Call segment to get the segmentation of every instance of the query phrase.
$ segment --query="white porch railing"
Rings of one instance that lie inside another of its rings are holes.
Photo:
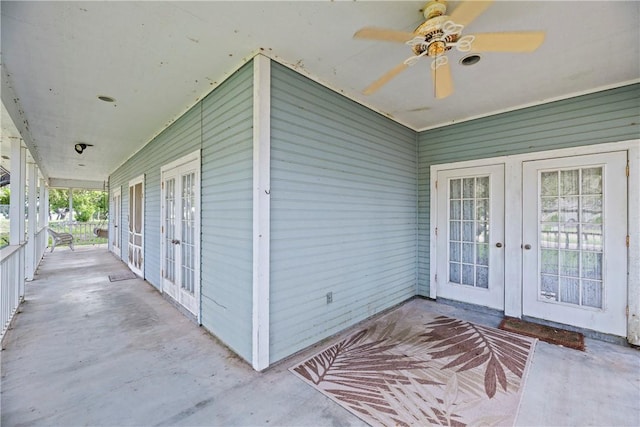
[[[0,341],[3,339],[7,329],[24,295],[25,273],[25,244],[8,246],[0,249],[0,325],[2,329],[0,336]]]
[[[35,251],[36,256],[35,261],[36,259],[35,265],[37,270],[37,268],[44,255],[45,251],[47,247],[48,240],[48,236],[46,227],[42,227],[37,233],[36,231],[35,242],[36,246],[35,247],[36,253]]]
[[[103,228],[105,229],[109,226],[103,221],[79,222],[68,223],[70,222],[58,222],[50,221],[48,227],[57,232],[64,232],[71,233],[74,238],[74,245],[100,244],[107,243],[107,237],[97,237],[94,231],[95,228]]]

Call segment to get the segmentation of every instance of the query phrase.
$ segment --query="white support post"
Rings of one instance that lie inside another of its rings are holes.
[[[46,226],[46,218],[48,218],[48,198],[46,197],[46,193],[45,180],[41,178],[39,180],[39,193],[38,197],[39,201],[38,222],[38,230],[39,230]]]
[[[73,234],[73,211],[74,213],[73,206],[73,188],[68,188],[68,199],[69,211],[69,215],[67,220],[69,225],[69,232]]]
[[[27,226],[26,265],[26,280],[29,281],[33,280],[35,270],[36,248],[37,215],[36,211],[37,197],[37,165],[34,163],[29,163],[27,168],[28,176],[28,212],[27,217],[28,221]]]
[[[522,241],[522,161],[506,157],[505,162],[505,212],[504,233],[504,244],[505,258],[504,262],[505,298],[504,314],[511,317],[522,318],[522,295],[523,291],[522,286],[513,286],[512,284],[522,284],[522,252],[520,248]]]
[[[44,196],[44,203],[46,208],[45,210],[44,217],[44,221],[43,225],[48,227],[49,223],[50,206],[49,195],[49,187],[45,185]]]
[[[270,104],[271,97],[270,90],[270,59],[258,54],[254,59],[253,68],[254,73],[253,78],[253,346],[252,365],[254,369],[259,371],[269,367],[269,325],[270,267]]]
[[[629,238],[628,251],[628,274],[627,339],[630,344],[640,346],[640,141],[636,141],[631,147],[628,152],[629,177],[628,178],[628,222],[628,234]]]
[[[10,198],[10,245],[20,245],[24,242],[25,236],[25,212],[26,160],[26,148],[22,146],[22,141],[14,138],[11,142],[11,169]],[[16,278],[18,279],[17,288],[19,301],[23,298],[24,294],[25,276],[25,256],[20,254],[18,262]]]
[[[26,176],[25,172],[26,164],[26,148],[22,146],[21,140],[14,138],[11,142],[11,169],[10,198],[10,245],[19,245],[24,242],[25,234],[25,217],[24,213],[25,201],[25,184]]]

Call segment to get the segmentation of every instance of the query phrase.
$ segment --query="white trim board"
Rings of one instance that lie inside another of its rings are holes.
[[[259,371],[269,367],[269,321],[270,265],[270,149],[271,65],[270,59],[262,55],[257,55],[254,60],[253,101],[253,295],[252,322],[253,326],[252,347],[252,365],[255,370]]]
[[[188,154],[165,165],[161,166],[161,174],[167,171],[175,168],[182,165],[196,160],[200,163],[201,151],[202,150],[198,149]]]
[[[437,223],[437,198],[436,183],[438,171],[505,163],[505,212],[510,212],[505,217],[505,283],[522,283],[522,254],[520,250],[512,251],[508,248],[518,248],[522,243],[522,164],[526,161],[618,151],[628,151],[630,174],[628,181],[628,233],[630,237],[628,252],[628,304],[627,339],[631,344],[640,345],[640,140],[628,140],[619,142],[607,143],[505,156],[434,165],[430,167],[430,262],[429,298],[437,299],[437,292],[435,278],[435,267],[437,263],[435,227]],[[522,286],[505,286],[505,316],[522,317]]]

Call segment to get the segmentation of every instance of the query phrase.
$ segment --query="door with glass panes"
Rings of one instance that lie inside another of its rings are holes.
[[[621,336],[626,336],[627,270],[627,203],[626,152],[607,153],[524,162],[523,167],[523,315]]]
[[[504,310],[504,164],[437,171],[437,223],[436,236],[437,252],[436,281],[438,298],[444,298]]]
[[[144,176],[141,176],[129,182],[129,207],[128,222],[129,226],[128,231],[128,265],[130,269],[140,277],[144,277]]]
[[[200,276],[199,272],[200,248],[199,215],[200,211],[199,180],[199,160],[192,161],[162,170],[162,224],[161,229],[162,251],[162,290],[195,315],[198,316],[200,300]]]
[[[112,210],[111,215],[112,221],[111,244],[111,249],[117,256],[121,256],[121,231],[120,227],[121,219],[121,209],[122,203],[121,188],[119,187],[113,191],[112,202]]]

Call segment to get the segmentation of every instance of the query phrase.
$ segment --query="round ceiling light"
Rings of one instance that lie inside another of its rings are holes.
[[[481,58],[480,55],[476,54],[472,54],[464,57],[459,61],[461,65],[463,65],[468,66],[473,65],[479,62]]]
[[[115,98],[108,96],[102,95],[100,95],[99,94],[98,99],[102,101],[111,103],[115,102]]]

